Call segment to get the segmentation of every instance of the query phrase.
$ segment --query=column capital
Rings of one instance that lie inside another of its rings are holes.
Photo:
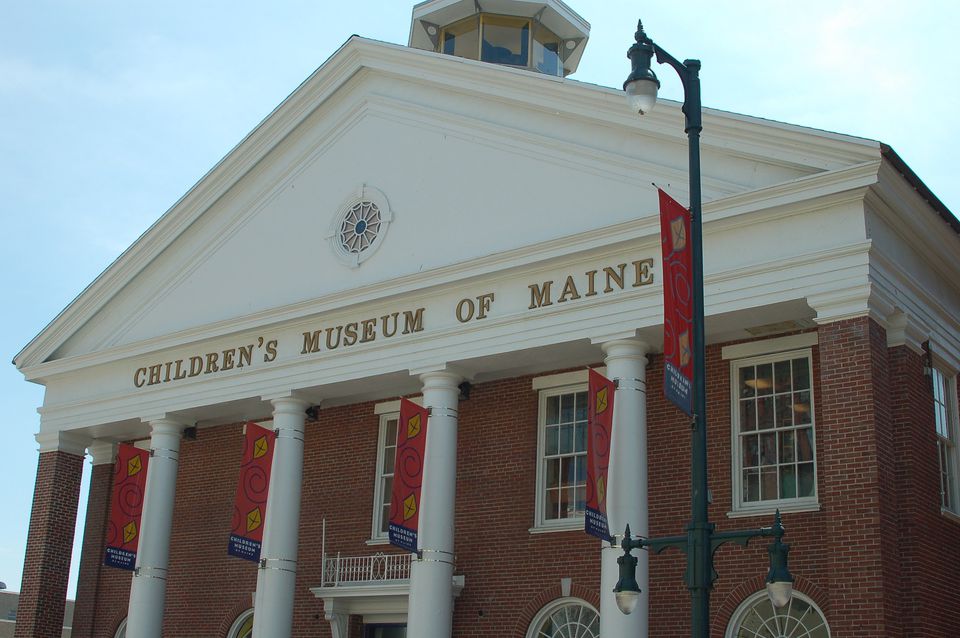
[[[146,421],[149,425],[151,429],[151,436],[161,434],[171,434],[179,437],[188,426],[187,424],[170,418],[162,417]]]
[[[647,342],[634,338],[616,339],[605,341],[601,344],[601,348],[606,356],[604,361],[608,361],[612,358],[627,357],[644,359],[643,363],[646,364],[646,354],[652,349]]]
[[[418,375],[425,391],[435,389],[458,389],[458,387],[465,379],[464,375],[451,368],[447,368],[444,370],[440,370],[424,372]]]
[[[35,435],[35,439],[39,445],[39,452],[42,454],[48,452],[59,451],[81,457],[85,456],[87,446],[92,439],[88,436],[73,432],[55,431],[53,432],[41,432]]]
[[[112,464],[115,460],[117,445],[115,442],[103,440],[95,439],[87,447],[87,451],[91,458],[91,462],[94,466],[99,465]]]
[[[291,394],[290,396],[275,397],[268,399],[273,407],[273,412],[274,416],[281,414],[288,414],[300,416],[305,416],[306,410],[312,406],[312,402],[300,397]]]

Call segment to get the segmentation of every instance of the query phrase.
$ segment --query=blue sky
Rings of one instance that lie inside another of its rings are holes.
[[[0,319],[0,355],[8,361],[114,259],[352,34],[406,45],[412,2],[356,0],[352,3],[230,1],[135,3],[112,0],[34,0],[5,4],[0,32],[0,221],[7,243],[0,259],[0,293],[6,301]],[[575,79],[618,88],[629,70],[625,54],[640,16],[652,38],[677,57],[702,59],[703,102],[706,106],[880,140],[891,145],[952,211],[960,211],[957,110],[960,105],[960,73],[950,57],[960,5],[952,0],[917,0],[909,3],[880,0],[809,0],[801,5],[754,0],[671,3],[567,0],[592,26],[591,39]],[[0,484],[4,524],[0,526],[0,581],[18,591],[37,461],[35,435],[43,389],[27,383],[10,363],[0,366],[0,399],[7,407],[0,456]],[[680,100],[681,90],[672,70],[659,66],[663,96]],[[79,556],[75,551],[71,595]]]

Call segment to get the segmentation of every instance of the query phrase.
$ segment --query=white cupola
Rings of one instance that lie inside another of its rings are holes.
[[[554,76],[563,77],[575,72],[589,36],[590,25],[560,0],[428,0],[413,7],[409,47],[535,71]]]

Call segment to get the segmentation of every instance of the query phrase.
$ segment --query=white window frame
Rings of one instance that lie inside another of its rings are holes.
[[[730,378],[732,501],[732,511],[728,513],[729,517],[762,515],[772,513],[778,509],[785,512],[816,511],[820,509],[819,498],[817,448],[816,404],[812,347],[796,350],[766,354],[731,361]],[[744,502],[743,494],[742,452],[740,445],[739,372],[741,368],[792,359],[807,358],[810,377],[810,419],[813,436],[813,470],[814,492],[812,496],[774,499],[752,502]]]
[[[542,638],[543,634],[540,629],[544,622],[553,614],[558,610],[564,607],[579,607],[584,611],[590,612],[599,618],[599,611],[590,603],[580,598],[567,596],[553,600],[546,604],[535,616],[528,627],[526,638]],[[585,626],[589,627],[590,623],[582,624],[582,610],[581,617],[578,621],[581,629]]]
[[[758,604],[768,604],[769,598],[765,589],[753,594],[744,600],[733,613],[724,634],[725,638],[737,638],[742,623],[751,610]],[[832,635],[827,617],[816,603],[808,596],[794,590],[791,598],[805,602],[819,617],[823,624],[828,636]],[[804,636],[810,628],[793,625],[791,629],[801,631],[795,635]],[[786,607],[781,610],[776,609],[774,613],[785,613],[788,608]]]
[[[583,529],[585,516],[581,513],[569,518],[559,519],[546,519],[544,512],[546,491],[545,480],[545,457],[546,404],[549,397],[567,394],[585,393],[589,390],[587,382],[543,388],[544,384],[534,380],[534,387],[539,390],[537,441],[536,489],[534,527],[528,530],[532,533]],[[556,380],[567,381],[580,378],[580,373],[569,373],[565,375],[556,375]],[[586,382],[586,370],[582,376]]]
[[[114,638],[125,638],[126,636],[127,622],[127,618],[124,618],[119,625],[116,631],[115,630]]]
[[[958,451],[960,440],[960,423],[957,394],[957,374],[939,362],[934,362],[931,371],[935,418],[935,428],[937,439],[937,459],[940,511],[954,515],[960,515],[960,457]],[[947,482],[947,495],[944,494],[944,481],[945,477]],[[948,466],[945,471],[943,464],[945,459]]]
[[[227,638],[238,638],[240,631],[247,620],[253,617],[254,613],[254,609],[250,608],[238,615],[227,634]]]
[[[388,532],[382,531],[383,499],[391,496],[384,494],[383,485],[384,475],[382,471],[384,465],[387,429],[387,425],[390,420],[396,420],[399,425],[399,401],[395,411],[376,410],[379,415],[379,424],[377,444],[377,462],[375,474],[374,496],[370,539],[367,544],[372,545],[389,543]],[[392,443],[396,447],[396,439]]]

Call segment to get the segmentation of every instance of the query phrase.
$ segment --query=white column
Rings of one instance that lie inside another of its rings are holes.
[[[454,523],[459,385],[463,378],[453,373],[444,371],[421,374],[423,386],[423,405],[430,409],[418,535],[422,557],[413,561],[411,568],[407,631],[408,638],[450,638],[452,634],[454,550]]]
[[[272,399],[274,426],[277,435],[274,452],[265,518],[260,567],[258,572],[253,631],[254,636],[269,636],[273,638],[287,638],[291,635],[296,575],[303,462],[305,411],[310,406],[309,402],[290,396]]]
[[[614,406],[614,425],[611,446],[608,486],[608,517],[611,533],[621,540],[626,525],[630,524],[632,535],[648,535],[648,482],[646,384],[647,345],[641,341],[626,339],[606,342],[602,347],[606,355],[607,377],[618,383]],[[648,555],[646,551],[633,551],[638,560],[636,579],[642,591],[637,608],[629,615],[620,613],[612,591],[618,579],[617,558],[623,554],[621,549],[604,542],[601,551],[601,599],[600,634],[602,638],[646,638],[648,634],[649,589],[648,584]]]
[[[165,594],[171,532],[180,444],[185,425],[164,418],[150,422],[151,430],[150,446],[151,454],[148,467],[135,572],[131,584],[126,635],[130,638],[161,638],[164,613]]]

